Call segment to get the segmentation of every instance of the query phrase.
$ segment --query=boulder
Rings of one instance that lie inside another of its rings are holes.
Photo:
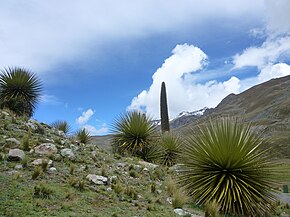
[[[20,141],[19,141],[15,138],[10,138],[6,139],[6,142],[15,143],[13,144],[20,145]]]
[[[32,165],[37,166],[41,165],[44,159],[42,159],[38,158],[40,159],[35,159],[32,163]],[[48,166],[51,166],[52,164],[52,160],[49,160],[48,162]]]
[[[24,151],[23,151],[19,149],[10,149],[8,155],[8,160],[15,161],[19,161],[24,159],[25,158],[25,154]]]
[[[107,184],[108,180],[108,178],[103,176],[92,174],[88,174],[86,178],[91,182],[93,182],[95,184],[100,185]]]
[[[149,168],[147,169],[152,170],[158,167],[158,165],[151,163],[143,161],[140,161],[137,163],[145,167],[145,168]]]
[[[62,156],[70,159],[73,160],[75,159],[75,156],[72,150],[68,148],[63,149],[61,150],[61,154]]]
[[[34,148],[35,152],[36,153],[42,155],[48,155],[57,153],[57,149],[55,145],[51,143],[44,143]]]

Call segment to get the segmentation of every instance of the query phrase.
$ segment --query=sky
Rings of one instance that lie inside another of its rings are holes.
[[[12,66],[25,68],[36,74],[42,82],[43,86],[42,96],[33,116],[36,120],[49,124],[57,120],[67,120],[74,131],[85,128],[93,135],[102,135],[110,133],[113,125],[120,115],[135,110],[141,110],[154,119],[159,119],[159,103],[161,83],[166,82],[167,98],[170,120],[183,111],[194,111],[206,107],[214,107],[231,92],[237,94],[253,86],[274,78],[290,75],[290,0],[222,0],[218,1],[204,0],[87,0],[80,1],[76,0],[1,0],[0,5],[0,70]]]

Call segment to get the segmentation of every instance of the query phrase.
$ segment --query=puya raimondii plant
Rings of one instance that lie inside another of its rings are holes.
[[[30,117],[32,116],[36,106],[40,99],[42,89],[42,85],[38,77],[33,73],[26,69],[18,67],[9,67],[1,71],[0,76],[0,108],[5,108],[10,110],[20,116],[26,116]]]
[[[229,118],[225,118],[215,121],[211,121],[206,125],[198,128],[186,139],[180,159],[180,165],[178,173],[179,182],[187,191],[197,204],[205,204],[211,201],[216,201],[220,207],[220,211],[226,214],[230,214],[246,216],[261,216],[270,212],[275,198],[271,191],[271,186],[275,181],[275,164],[272,160],[271,152],[266,148],[264,139],[250,130],[251,125],[240,123],[237,119]]]

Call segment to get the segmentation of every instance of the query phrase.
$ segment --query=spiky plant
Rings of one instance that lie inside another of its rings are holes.
[[[31,117],[40,98],[42,87],[41,83],[36,75],[28,70],[23,68],[15,67],[10,67],[1,71],[0,76],[0,108],[6,108],[21,116],[26,116]]]
[[[51,124],[51,127],[53,127],[64,132],[65,134],[69,133],[71,128],[67,121],[64,121],[58,120],[56,121]]]
[[[86,144],[90,142],[91,140],[92,139],[90,134],[88,130],[84,128],[76,132],[76,137],[78,141],[79,139],[79,142]]]
[[[206,202],[215,200],[220,206],[222,212],[248,216],[261,216],[269,212],[275,199],[269,187],[275,182],[274,176],[273,163],[269,150],[265,147],[263,139],[255,134],[250,130],[251,125],[239,123],[237,119],[226,118],[221,120],[211,121],[205,126],[199,128],[193,132],[186,142],[180,160],[182,164],[179,168],[179,183],[186,188],[188,192],[198,204],[205,204]]]
[[[156,135],[156,129],[153,122],[146,115],[141,113],[137,111],[133,111],[120,116],[113,126],[113,131],[112,129],[113,137],[113,144],[116,145],[118,150],[122,152],[122,151],[126,151],[133,155],[143,157],[141,158],[145,159],[149,148],[155,143]]]
[[[162,82],[161,88],[160,99],[160,108],[161,124],[161,128],[162,132],[165,132],[170,130],[169,121],[168,109],[167,102],[166,89],[165,82]]]
[[[160,163],[165,164],[163,165],[171,166],[175,164],[177,160],[179,153],[180,155],[182,145],[182,141],[181,140],[178,136],[168,132],[164,132],[166,133],[162,134],[159,144],[161,147],[163,151],[163,155],[160,158]]]

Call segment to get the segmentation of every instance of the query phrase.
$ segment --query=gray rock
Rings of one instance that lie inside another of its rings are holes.
[[[118,168],[119,167],[123,167],[122,168],[126,166],[128,164],[121,162],[117,163]]]
[[[19,149],[10,149],[8,155],[8,160],[15,161],[19,161],[24,159],[25,158],[25,154],[24,151],[23,151]]]
[[[42,155],[48,155],[57,153],[57,149],[55,145],[51,143],[44,143],[34,148],[35,152],[36,153]]]
[[[78,151],[79,149],[80,148],[73,144],[70,144],[70,149],[72,149],[74,151]]]
[[[180,208],[176,208],[178,209],[174,209],[174,213],[180,216],[185,216],[198,217],[202,217],[199,215],[193,214],[187,211]]]
[[[51,173],[53,173],[57,172],[57,169],[54,167],[50,167],[48,171]]]
[[[72,150],[68,148],[63,149],[61,150],[61,154],[62,156],[70,159],[73,160],[75,159],[75,156]]]
[[[88,174],[90,175],[87,175],[86,179],[87,177],[87,179],[95,184],[100,185],[107,184],[108,180],[108,178],[106,177],[93,174]]]
[[[152,170],[158,167],[158,165],[151,163],[143,161],[139,161],[138,163],[143,166],[149,169],[150,170]]]
[[[18,164],[14,167],[16,170],[23,169],[23,166],[21,164]]]
[[[20,141],[19,141],[15,138],[10,138],[6,139],[6,142],[15,143],[13,144],[20,145]]]
[[[141,172],[142,170],[142,166],[140,165],[134,165],[134,168],[136,172]]]
[[[44,159],[42,159],[38,158],[40,159],[35,159],[32,163],[32,165],[37,166],[41,165]],[[53,162],[51,161],[53,160],[49,160],[48,162],[48,166],[51,166]]]

